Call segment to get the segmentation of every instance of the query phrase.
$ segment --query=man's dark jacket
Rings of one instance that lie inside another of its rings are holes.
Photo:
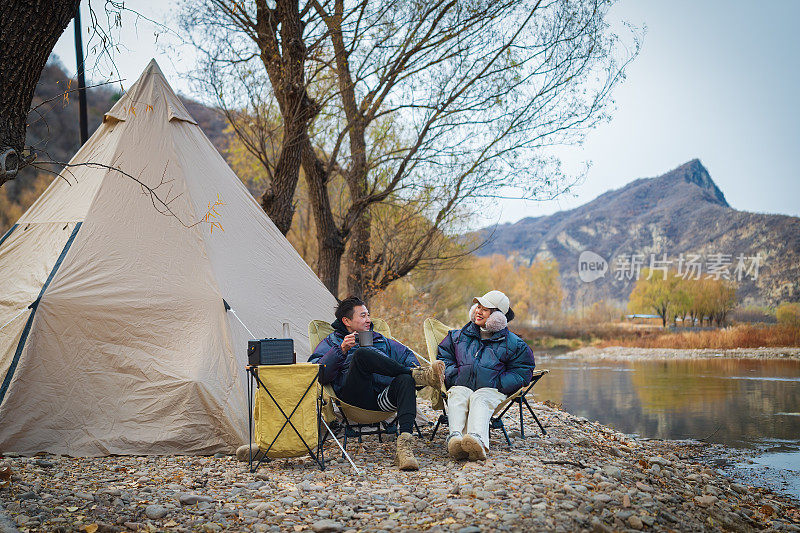
[[[445,363],[445,384],[447,388],[457,385],[465,386],[473,390],[485,387],[495,388],[506,395],[511,394],[530,382],[535,365],[533,353],[530,347],[519,337],[505,328],[495,333],[488,339],[481,339],[480,328],[471,321],[460,330],[451,330],[440,344],[437,357]]]
[[[346,354],[342,353],[341,347],[344,337],[348,334],[348,330],[339,319],[331,324],[334,331],[319,343],[309,361],[310,363],[323,364],[325,366],[320,382],[324,384],[332,383],[335,392],[339,396],[341,387],[355,351],[359,348],[358,344],[348,350]],[[392,339],[388,339],[379,333],[373,331],[373,347],[367,349],[373,349],[409,368],[418,367],[418,362],[413,352],[407,347]],[[373,374],[373,388],[376,395],[383,391],[392,382],[392,377]]]

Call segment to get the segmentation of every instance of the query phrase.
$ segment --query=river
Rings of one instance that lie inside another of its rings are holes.
[[[583,359],[568,356],[537,356],[537,368],[547,368],[552,372],[535,386],[537,400],[552,400],[571,413],[604,423],[622,432],[648,438],[701,440],[752,451],[752,463],[744,462],[737,465],[738,473],[800,500],[800,360],[711,358],[670,360],[658,359],[631,360]]]

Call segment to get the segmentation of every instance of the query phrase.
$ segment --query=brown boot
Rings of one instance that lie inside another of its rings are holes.
[[[396,450],[396,461],[401,471],[402,470],[418,470],[419,466],[418,462],[413,453],[413,434],[405,432],[400,434],[397,439]]]
[[[440,361],[436,361],[430,365],[432,366],[424,367],[416,367],[412,369],[412,376],[414,379],[417,386],[429,386],[438,390],[443,386],[444,380],[444,363]]]
[[[457,460],[468,459],[468,453],[462,449],[462,435],[459,433],[453,433],[448,437],[447,443],[448,455],[452,458]]]
[[[482,443],[480,437],[476,435],[468,434],[463,436],[461,443],[462,450],[468,454],[469,461],[486,460],[487,455],[486,454],[487,450]]]

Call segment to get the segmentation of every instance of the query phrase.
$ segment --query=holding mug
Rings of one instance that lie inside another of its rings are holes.
[[[373,331],[358,331],[357,334],[357,341],[361,347],[368,347],[373,346]]]

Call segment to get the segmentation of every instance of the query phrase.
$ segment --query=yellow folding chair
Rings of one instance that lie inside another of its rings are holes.
[[[252,398],[252,415],[250,419],[251,442],[255,442],[261,456],[254,468],[252,448],[250,454],[250,471],[254,473],[264,459],[286,458],[310,455],[320,467],[324,470],[324,459],[321,434],[323,434],[320,406],[321,397],[318,377],[319,365],[306,363],[287,365],[269,365],[247,368],[249,374],[248,385],[248,398]],[[251,393],[255,385],[255,395]]]
[[[336,396],[334,389],[329,383],[323,387],[323,415],[326,421],[330,422],[336,417],[332,406],[337,405],[345,426],[343,445],[346,450],[348,437],[358,437],[358,442],[362,442],[362,436],[375,434],[382,443],[382,434],[392,435],[397,431],[386,422],[395,416],[397,411],[376,411],[364,409],[345,402]],[[312,320],[308,327],[310,345],[315,348],[334,330],[330,324],[321,320]],[[373,329],[387,338],[391,338],[391,331],[386,321],[379,318],[372,318]],[[422,438],[420,430],[415,421],[415,425],[419,437]]]
[[[528,402],[526,395],[544,375],[550,372],[546,368],[533,371],[531,382],[507,397],[494,411],[490,421],[490,429],[501,429],[509,446],[511,443],[502,419],[515,402],[519,408],[520,430],[521,437],[525,439],[524,426],[524,418],[523,403],[544,435],[547,435],[546,431]],[[438,352],[438,347],[450,331],[454,329],[429,316],[423,323],[423,327],[429,359],[431,363],[437,360]],[[446,411],[446,393],[444,390],[432,403],[432,408],[442,411],[431,434],[430,441],[433,439],[440,425],[448,422]]]

